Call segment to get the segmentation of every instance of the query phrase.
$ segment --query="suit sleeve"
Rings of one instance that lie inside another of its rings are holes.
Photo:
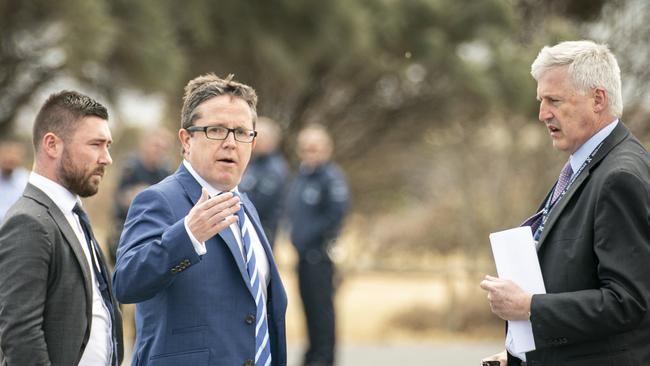
[[[52,247],[46,231],[36,218],[26,215],[11,216],[0,229],[0,266],[2,273],[0,280],[0,352],[4,357],[4,365],[51,365],[43,330],[44,314],[48,282],[48,276]]]
[[[193,264],[198,263],[200,259],[193,246],[184,226],[184,217],[175,217],[172,205],[166,196],[155,190],[149,189],[138,194],[131,205],[117,251],[117,258],[113,278],[113,286],[116,297],[121,303],[135,303],[147,300],[155,296],[170,285],[178,274]]]
[[[648,189],[648,181],[633,173],[619,170],[607,177],[595,204],[594,241],[593,249],[598,261],[596,268],[600,288],[565,293],[534,295],[531,307],[533,330],[537,348],[576,343],[589,340],[600,339],[633,329],[640,325],[648,310],[650,291],[650,195]]]

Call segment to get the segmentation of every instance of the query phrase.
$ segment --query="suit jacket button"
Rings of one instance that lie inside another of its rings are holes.
[[[255,322],[255,315],[251,314],[248,314],[245,319],[245,322],[250,325],[254,324]]]
[[[249,359],[244,362],[244,366],[254,366],[254,361],[251,359]]]

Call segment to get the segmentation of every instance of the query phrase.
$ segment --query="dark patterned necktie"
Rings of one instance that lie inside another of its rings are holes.
[[[570,181],[573,174],[573,171],[569,160],[564,166],[560,174],[551,197],[551,202],[549,207],[553,207],[556,202],[562,194],[567,187]],[[522,223],[521,226],[530,226],[535,240],[538,240],[541,235],[540,225],[541,225],[543,218],[543,209],[534,215],[529,218]]]
[[[106,277],[108,274],[106,266],[100,255],[98,254],[100,249],[97,245],[90,223],[88,216],[78,202],[73,209],[73,213],[77,214],[84,233],[86,244],[89,250],[92,267],[104,303],[111,317],[112,343],[112,354],[111,365],[117,365],[118,356],[116,346],[117,346],[115,330],[115,317],[114,310],[116,305],[112,301],[108,287],[108,282]]]

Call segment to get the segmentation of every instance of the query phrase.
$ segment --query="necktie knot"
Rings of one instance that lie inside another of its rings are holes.
[[[241,202],[241,195],[237,192],[232,192],[235,197],[239,197],[240,199],[240,208],[237,212],[238,221],[238,225],[242,228],[245,222],[244,210],[243,206],[243,202]]]
[[[81,206],[79,202],[77,202],[74,207],[72,211],[74,213],[84,222],[89,224],[89,219],[87,215]]]

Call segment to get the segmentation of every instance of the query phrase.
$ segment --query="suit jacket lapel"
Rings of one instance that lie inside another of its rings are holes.
[[[270,257],[272,254],[271,248],[267,238],[261,224],[251,212],[249,207],[253,206],[253,203],[250,201],[245,193],[240,193],[241,198],[243,203],[244,210],[247,216],[250,220],[254,227],[262,245],[265,251],[266,255]]]
[[[621,120],[608,137],[604,140],[603,144],[593,158],[587,169],[584,169],[571,185],[569,189],[556,205],[551,211],[548,218],[539,240],[539,248],[543,245],[546,238],[549,234],[573,196],[585,182],[592,171],[596,169],[604,157],[617,145],[629,135],[629,130],[623,124]]]
[[[43,192],[31,184],[27,184],[24,195],[31,198],[44,205],[59,228],[66,242],[71,248],[81,268],[84,279],[84,285],[86,292],[86,303],[88,311],[92,312],[92,279],[89,265],[80,243],[76,235],[64,215],[56,204]]]
[[[250,282],[248,279],[248,273],[244,261],[242,253],[232,231],[228,228],[218,234],[228,247],[247,286],[252,294],[252,290],[250,287]],[[201,186],[185,167],[183,163],[175,173],[176,177],[186,192],[192,204],[194,206],[201,196]],[[216,237],[207,240],[206,244],[211,241],[217,241]]]

